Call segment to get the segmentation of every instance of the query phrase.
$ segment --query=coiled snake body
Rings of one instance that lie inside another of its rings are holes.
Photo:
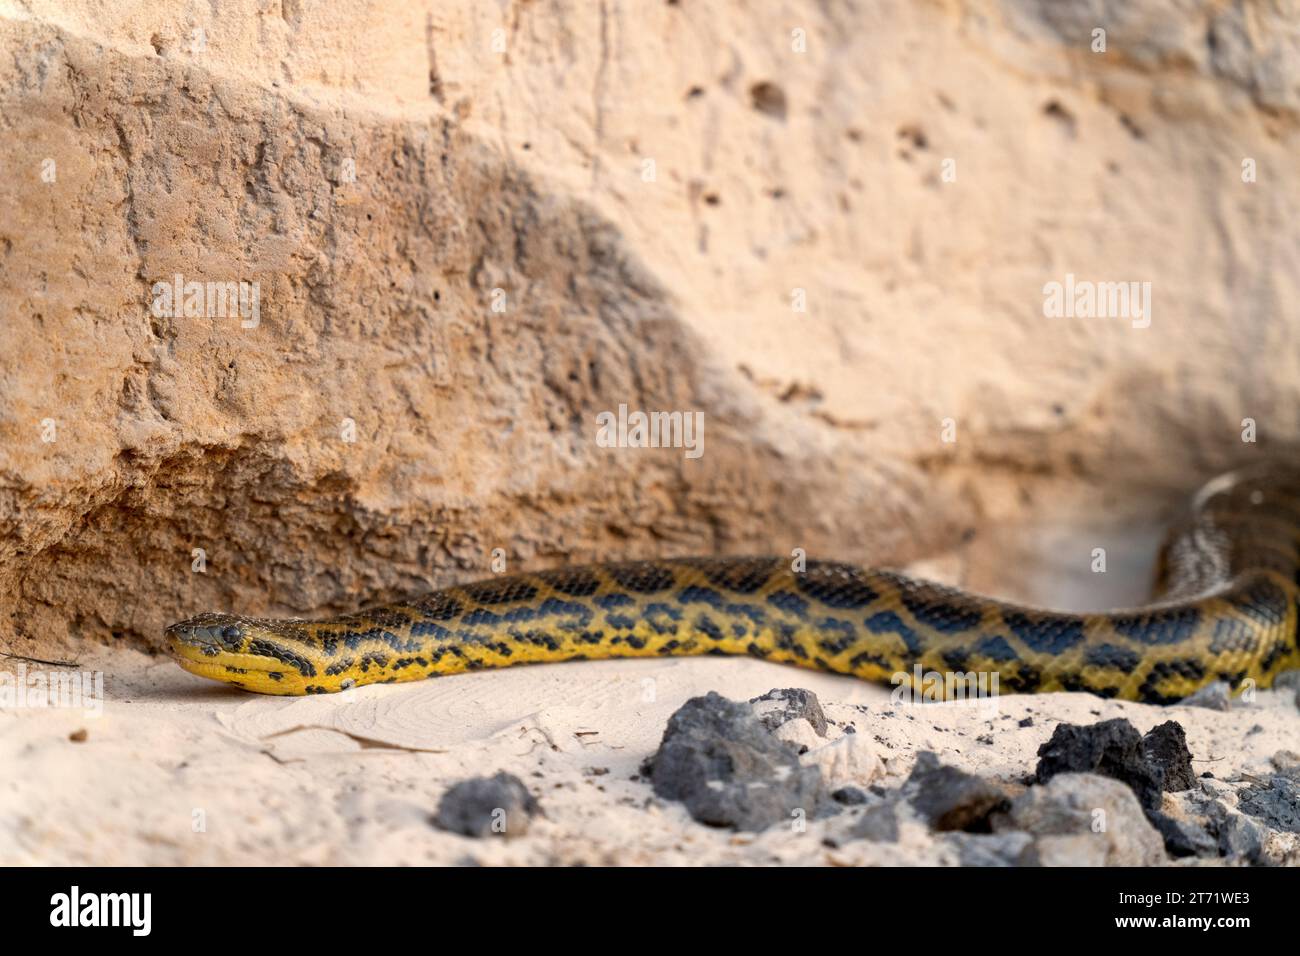
[[[1268,687],[1279,671],[1300,666],[1297,638],[1300,551],[1300,474],[1256,469],[1223,476],[1205,487],[1162,551],[1158,600],[1138,610],[1075,614],[1018,606],[881,570],[815,560],[796,571],[790,559],[721,557],[609,563],[493,578],[342,617],[313,621],[203,614],[166,629],[172,651],[185,670],[260,693],[292,695],[333,692],[368,683],[404,681],[521,663],[667,655],[741,654],[875,680],[909,682],[916,670],[964,675],[995,674],[999,693],[1080,690],[1125,700],[1174,701],[1217,679]]]

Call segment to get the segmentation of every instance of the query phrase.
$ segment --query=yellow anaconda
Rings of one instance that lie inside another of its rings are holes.
[[[1204,488],[1166,544],[1161,562],[1159,599],[1140,609],[1085,614],[1061,613],[991,600],[887,571],[813,560],[797,571],[789,558],[694,558],[599,564],[489,579],[346,616],[314,621],[204,614],[167,628],[170,645],[184,669],[269,695],[325,693],[376,682],[404,681],[521,663],[667,655],[741,654],[875,680],[923,671],[996,674],[999,693],[1080,690],[1127,700],[1174,701],[1217,679],[1268,687],[1279,671],[1300,666],[1297,638],[1300,555],[1300,474],[1254,469],[1224,476]]]

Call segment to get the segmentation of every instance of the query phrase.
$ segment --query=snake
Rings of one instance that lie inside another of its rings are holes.
[[[989,598],[894,571],[803,557],[710,556],[596,563],[492,577],[416,595],[359,612],[314,620],[205,613],[165,628],[165,639],[179,664],[191,673],[262,694],[303,695],[342,691],[368,684],[402,682],[526,663],[692,655],[741,655],[916,689],[924,682],[933,699],[955,699],[974,687],[1004,693],[1080,691],[1115,699],[1168,704],[1220,680],[1237,692],[1252,685],[1266,689],[1280,672],[1300,666],[1297,632],[1300,615],[1300,472],[1249,466],[1211,480],[1179,512],[1158,555],[1152,599],[1140,607],[1093,613],[1070,613]]]

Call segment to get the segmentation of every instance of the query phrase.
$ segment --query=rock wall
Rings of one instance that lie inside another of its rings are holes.
[[[1300,399],[1300,182],[1296,175],[1300,66],[1294,4],[1184,0],[783,3],[416,3],[374,0],[355,15],[305,1],[158,4],[0,1],[0,648],[27,655],[72,654],[81,639],[156,645],[163,624],[204,608],[305,615],[487,573],[495,548],[515,567],[652,554],[806,549],[815,555],[901,563],[1026,518],[1068,484],[1076,511],[1147,515],[1222,466],[1294,446]],[[704,413],[704,451],[602,447],[596,416],[619,409]],[[1043,286],[1066,278],[1151,283],[1150,319],[1046,317]],[[166,308],[159,288],[184,282],[256,284],[257,310]],[[990,558],[964,569],[967,582],[1017,592],[1019,574]],[[1257,422],[1259,442],[1242,443],[1242,418]]]

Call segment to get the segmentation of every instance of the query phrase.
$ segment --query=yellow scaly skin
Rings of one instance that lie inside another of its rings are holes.
[[[879,681],[923,671],[995,676],[999,693],[1080,690],[1127,700],[1174,702],[1216,679],[1268,687],[1278,672],[1300,666],[1297,637],[1300,554],[1300,475],[1254,468],[1222,477],[1204,488],[1162,553],[1163,599],[1141,609],[1076,615],[1018,606],[880,570],[812,560],[799,572],[784,558],[700,558],[600,564],[494,578],[342,617],[313,621],[203,614],[167,628],[170,647],[185,670],[258,693],[289,695],[333,692],[371,683],[405,681],[523,663],[666,655],[741,654]]]

